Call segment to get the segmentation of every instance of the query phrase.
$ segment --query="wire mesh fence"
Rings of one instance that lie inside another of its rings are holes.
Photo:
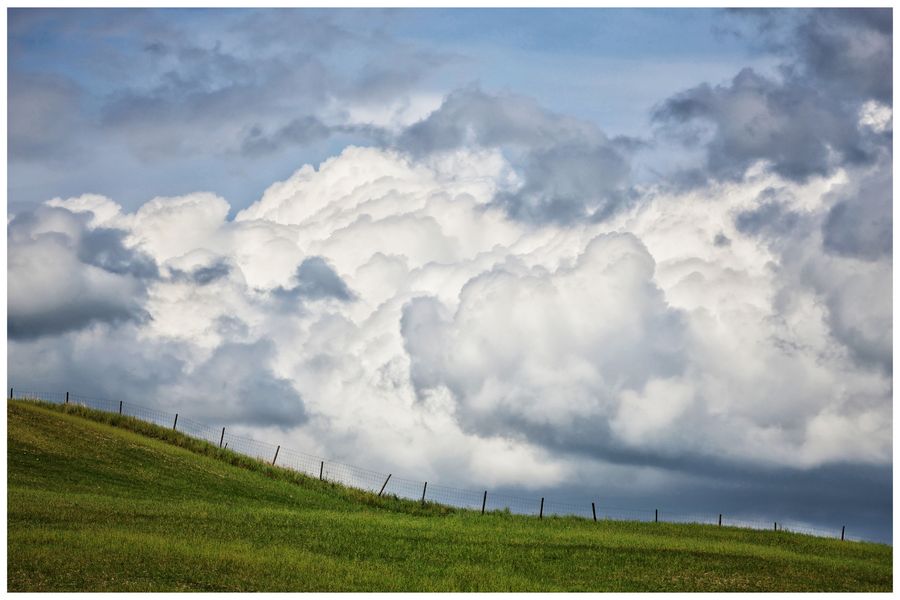
[[[830,537],[850,541],[864,541],[858,537],[846,535],[843,527],[832,530],[814,527],[804,523],[739,519],[720,514],[684,513],[665,510],[614,507],[595,502],[572,503],[546,498],[516,496],[483,490],[470,490],[410,479],[339,462],[231,433],[224,427],[214,427],[183,416],[121,400],[102,399],[68,392],[25,391],[10,389],[10,399],[46,402],[56,404],[69,404],[130,417],[174,430],[186,435],[258,460],[330,482],[378,494],[484,512],[502,512],[540,517],[574,517],[597,520],[659,522],[714,525],[758,530],[785,531],[821,537]]]

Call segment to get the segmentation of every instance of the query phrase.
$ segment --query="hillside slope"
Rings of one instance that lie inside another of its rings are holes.
[[[766,532],[707,526],[604,521],[597,523],[574,518],[536,518],[471,512],[376,497],[266,466],[153,426],[78,409],[8,402],[8,591],[163,591],[214,590],[299,591],[406,590],[413,591],[692,590],[891,590],[893,552],[889,546],[822,539],[782,532]]]

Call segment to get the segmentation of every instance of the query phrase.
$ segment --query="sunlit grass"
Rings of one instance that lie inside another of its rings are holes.
[[[685,590],[891,590],[892,548],[880,544],[843,542],[789,533],[677,524],[604,521],[598,523],[576,518],[535,518],[500,513],[488,514],[378,496],[273,467],[171,431],[130,418],[81,408],[8,403],[8,586],[10,591],[134,591],[225,590],[307,591],[398,590],[418,591]]]

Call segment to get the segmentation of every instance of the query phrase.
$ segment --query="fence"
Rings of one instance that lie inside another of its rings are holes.
[[[553,516],[573,516],[585,519],[706,524],[762,530],[790,532],[855,541],[862,540],[845,535],[845,528],[827,530],[791,522],[736,519],[721,514],[681,513],[656,509],[640,509],[604,506],[595,502],[575,504],[544,498],[531,498],[495,493],[485,490],[468,490],[398,477],[393,475],[335,461],[230,433],[226,427],[217,428],[187,418],[177,413],[173,414],[129,402],[95,398],[68,392],[48,392],[16,391],[15,399],[74,405],[129,416],[164,427],[170,427],[184,434],[259,460],[327,481],[379,494],[485,512],[502,511],[541,518]],[[10,399],[14,399],[14,389],[10,388]]]

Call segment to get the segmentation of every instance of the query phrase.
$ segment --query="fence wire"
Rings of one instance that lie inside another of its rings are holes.
[[[186,417],[121,400],[102,399],[69,392],[55,392],[10,390],[10,399],[46,402],[56,404],[70,404],[131,417],[174,430],[189,436],[258,460],[327,481],[366,491],[404,499],[431,502],[456,508],[488,512],[500,511],[518,515],[572,517],[601,520],[660,522],[717,525],[757,530],[786,531],[820,537],[840,538],[849,541],[864,541],[856,536],[845,535],[843,529],[828,530],[798,523],[740,519],[717,514],[685,513],[654,509],[641,509],[604,506],[600,503],[573,503],[544,498],[526,497],[458,488],[399,477],[389,474],[339,462],[230,433],[226,427],[213,427]]]

